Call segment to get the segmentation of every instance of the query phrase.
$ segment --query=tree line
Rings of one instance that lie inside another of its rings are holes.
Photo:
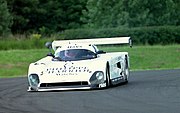
[[[0,0],[0,36],[1,36],[7,33],[20,34],[34,33],[34,32],[46,34],[50,34],[56,32],[61,32],[68,29],[87,28],[126,28],[156,26],[180,26],[180,0]]]

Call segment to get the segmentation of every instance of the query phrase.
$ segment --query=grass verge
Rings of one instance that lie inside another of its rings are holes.
[[[131,70],[146,70],[175,69],[180,69],[180,45],[167,45],[165,46],[157,45],[155,46],[135,46],[132,48],[121,46],[104,46],[98,47],[101,49],[108,52],[123,51],[127,51],[129,52],[130,60]],[[34,62],[38,60],[43,57],[45,57],[49,50],[45,49],[34,49],[32,50],[1,50],[0,53],[0,78],[17,77],[26,75],[28,70],[28,65],[32,62]]]

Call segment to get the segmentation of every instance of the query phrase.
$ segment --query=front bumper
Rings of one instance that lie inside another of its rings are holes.
[[[82,85],[68,86],[56,86],[42,87],[32,87],[30,85],[27,91],[29,92],[34,91],[59,91],[74,90],[80,90],[91,89],[95,89],[100,88],[99,85],[100,84],[95,84],[93,85]]]
[[[91,87],[77,87],[79,88],[75,87],[77,88],[73,87],[75,88],[70,87],[72,88],[68,88],[62,87],[64,88],[40,88],[36,90],[28,90],[29,92],[32,91],[60,91],[73,90],[80,90],[91,89]]]

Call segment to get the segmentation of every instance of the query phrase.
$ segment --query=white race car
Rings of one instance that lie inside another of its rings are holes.
[[[48,57],[43,58],[36,62],[29,65],[28,76],[28,85],[29,83],[28,91],[45,91],[62,90],[85,89],[102,88],[121,83],[123,82],[126,83],[128,82],[129,72],[129,59],[128,52],[117,52],[107,53],[99,50],[95,45],[114,44],[122,44],[129,43],[131,46],[131,41],[130,37],[117,37],[115,38],[102,38],[94,39],[64,40],[54,41],[51,43],[46,43],[46,46],[54,50],[54,54],[51,53],[46,56]]]

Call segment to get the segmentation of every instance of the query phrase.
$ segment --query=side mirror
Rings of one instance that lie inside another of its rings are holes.
[[[50,56],[54,58],[55,57],[52,52],[52,42],[46,42],[45,45],[50,51],[51,52],[46,55],[49,56]]]
[[[52,49],[52,42],[46,42],[45,45],[48,49]]]
[[[55,56],[51,53],[49,53],[46,55],[54,58]]]

